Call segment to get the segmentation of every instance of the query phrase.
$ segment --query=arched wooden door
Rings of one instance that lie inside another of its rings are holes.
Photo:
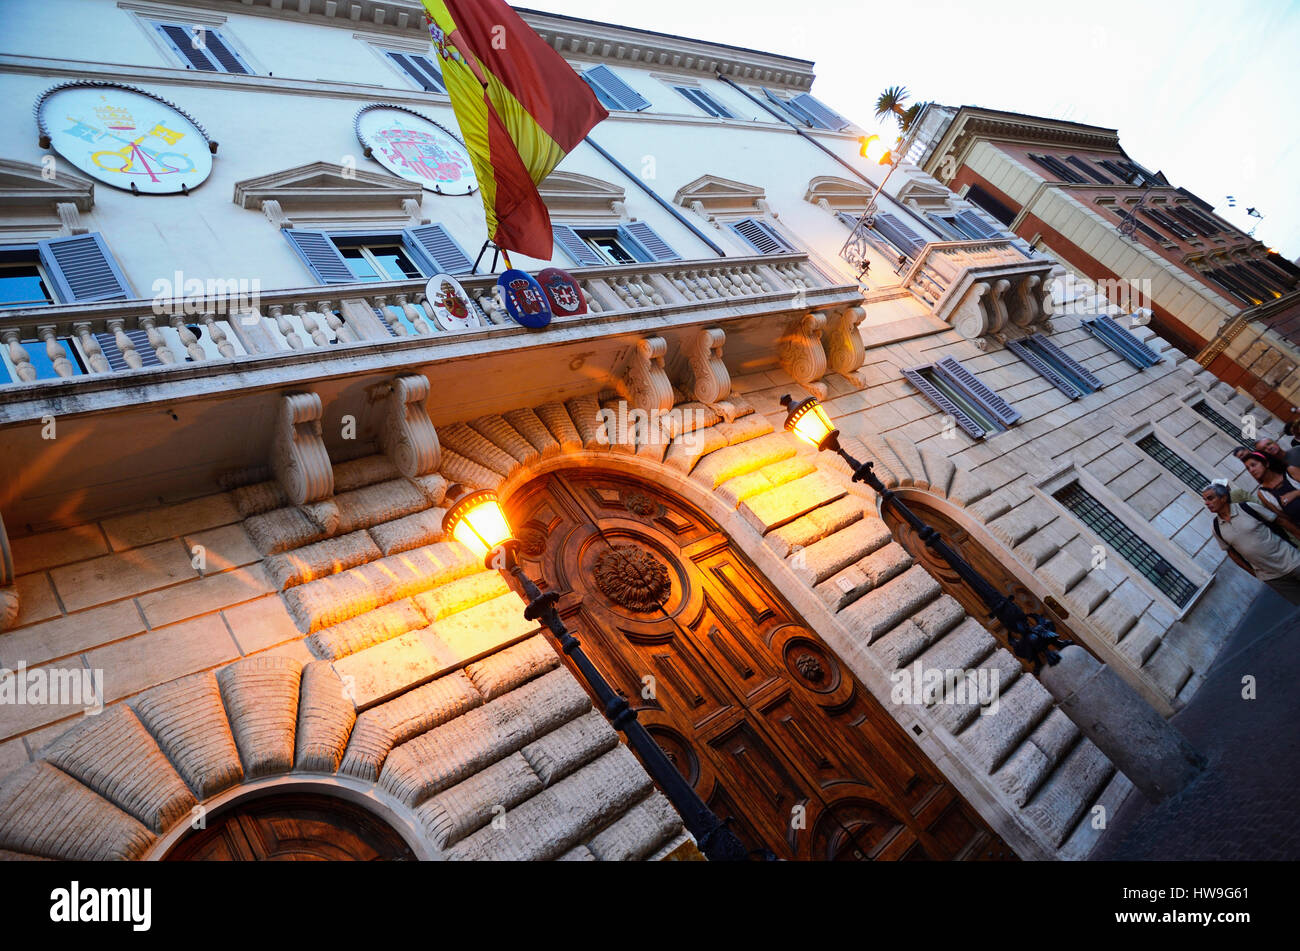
[[[719,817],[734,819],[732,828],[751,849],[768,849],[786,859],[1006,859],[1015,857],[941,775],[876,700],[768,584],[728,538],[695,509],[658,488],[611,473],[577,469],[540,478],[510,498],[510,518],[521,540],[521,555],[531,575],[563,594],[558,608],[596,666],[628,701],[676,766]]]
[[[924,502],[910,498],[903,500],[909,509],[927,524],[936,529],[946,543],[965,559],[999,591],[1009,594],[1027,614],[1046,617],[1052,621],[1059,634],[1091,652],[1087,645],[1074,635],[1066,622],[1068,611],[1053,599],[1042,600],[1027,588],[1017,575],[954,519]],[[882,516],[898,543],[939,582],[946,593],[958,601],[970,616],[978,619],[1005,646],[1009,646],[1009,638],[1002,624],[994,617],[976,592],[965,583],[951,567],[925,544],[907,522],[889,505],[885,505]],[[1028,670],[1033,666],[1022,661]]]
[[[166,861],[412,861],[416,856],[396,832],[372,813],[357,805],[326,795],[290,794],[255,799],[208,817],[206,827],[187,836],[166,857]]]

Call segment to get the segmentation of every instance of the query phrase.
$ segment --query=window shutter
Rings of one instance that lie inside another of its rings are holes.
[[[1071,399],[1080,398],[1083,394],[1079,389],[1057,373],[1043,360],[1021,341],[1017,340],[1008,340],[1007,347],[1041,376],[1049,381],[1052,385]]]
[[[204,44],[209,52],[223,68],[228,73],[248,74],[251,72],[228,45],[217,31],[213,29],[206,29],[204,39]]]
[[[878,213],[875,217],[875,224],[874,229],[902,253],[914,258],[924,247],[927,242],[908,227],[896,216],[886,213]]]
[[[283,233],[311,270],[317,280],[324,284],[335,283],[352,283],[356,280],[346,262],[333,242],[325,232],[294,229],[284,229]]]
[[[975,212],[968,210],[964,210],[957,213],[957,218],[982,239],[991,239],[1003,237],[1000,231],[987,223]]]
[[[599,65],[587,70],[582,74],[585,79],[597,85],[613,100],[618,103],[618,108],[628,111],[642,111],[652,104],[614,73],[608,66]]]
[[[987,432],[928,381],[913,369],[903,369],[904,376],[943,413],[952,417],[963,430],[976,439],[983,439]]]
[[[159,31],[180,56],[196,69],[210,71],[214,71],[214,67],[202,49],[194,48],[194,36],[186,29],[178,25],[159,23],[155,24]]]
[[[125,277],[98,232],[82,235],[51,239],[39,243],[41,257],[55,285],[59,299],[65,303],[132,299],[134,295]]]
[[[431,58],[424,55],[408,54],[408,58],[412,64],[426,75],[434,85],[434,91],[446,93],[446,87],[439,69]]]
[[[958,361],[954,358],[949,356],[938,361],[935,365],[937,369],[977,400],[1004,425],[1009,426],[1020,420],[1021,414],[1015,410],[993,390],[984,384]]]
[[[636,241],[639,242],[655,261],[671,261],[682,260],[680,256],[647,224],[643,222],[633,222],[621,227]]]
[[[440,85],[436,85],[416,61],[418,57],[393,51],[385,51],[388,57],[401,69],[419,84],[425,91],[438,92],[444,91]]]
[[[1039,348],[1055,361],[1095,390],[1101,390],[1104,385],[1101,380],[1076,361],[1067,355],[1063,350],[1041,333],[1035,333],[1030,339],[1035,347]]]
[[[113,373],[132,369],[127,362],[112,333],[95,333],[94,335]],[[141,329],[125,331],[125,335],[132,341],[144,367],[161,366],[162,362],[149,342],[147,332]]]
[[[1094,181],[1104,185],[1115,184],[1099,172],[1087,161],[1076,156],[1071,155],[1066,158],[1066,162],[1078,169],[1086,176]]]
[[[795,250],[779,235],[765,223],[756,219],[751,218],[730,224],[730,227],[757,251],[763,255],[767,255],[789,253]]]
[[[552,229],[554,240],[577,265],[582,266],[603,264],[603,259],[590,246],[586,244],[570,226],[559,224],[553,224]]]
[[[967,240],[971,236],[958,226],[956,219],[930,213],[926,213],[926,217],[934,226],[938,230],[944,234],[948,240],[959,241]]]
[[[1128,362],[1139,370],[1158,364],[1161,358],[1126,329],[1121,327],[1107,316],[1081,322],[1082,326]]]
[[[768,99],[772,102],[785,114],[795,122],[805,126],[812,126],[813,124],[809,115],[791,104],[781,99],[767,87],[762,88]]]
[[[424,226],[403,231],[408,247],[412,247],[418,257],[422,255],[425,259],[425,263],[434,267],[428,276],[432,276],[437,273],[444,273],[452,275],[468,273],[473,269],[473,263],[441,224],[432,224]]]
[[[836,131],[840,131],[850,125],[848,120],[809,94],[803,93],[793,97],[792,102],[811,116],[825,128]]]
[[[711,109],[714,115],[719,118],[730,119],[735,117],[732,112],[710,93],[703,89],[696,89],[696,93],[702,104]]]

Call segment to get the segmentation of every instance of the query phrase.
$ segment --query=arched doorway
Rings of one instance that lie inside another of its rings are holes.
[[[1093,653],[1085,642],[1075,636],[1066,622],[1070,614],[1054,598],[1039,599],[1012,570],[954,518],[926,502],[912,496],[902,499],[908,508],[924,522],[936,530],[947,544],[966,560],[999,591],[1010,595],[1027,614],[1046,617],[1052,620],[1059,634]],[[1003,625],[994,617],[977,593],[940,557],[924,543],[907,521],[900,516],[891,505],[884,505],[882,516],[898,543],[940,583],[946,593],[958,601],[970,616],[978,619],[1002,644],[1010,649],[1009,638]],[[1033,669],[1029,662],[1022,662],[1027,669]]]
[[[753,849],[767,849],[787,859],[1014,859],[1011,849],[990,830],[841,661],[774,590],[730,539],[694,507],[656,486],[612,472],[586,469],[553,471],[513,493],[507,505],[521,542],[520,555],[531,575],[562,594],[558,609],[612,687],[631,703],[643,723],[709,806]]]
[[[165,861],[411,861],[417,858],[398,833],[367,809],[336,797],[305,793],[292,793],[242,800],[207,818],[206,827],[187,835],[166,856]]]

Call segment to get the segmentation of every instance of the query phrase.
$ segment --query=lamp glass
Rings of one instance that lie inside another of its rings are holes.
[[[819,448],[834,427],[824,409],[816,399],[808,401],[796,410],[787,423],[787,428],[797,436]]]
[[[882,165],[889,164],[892,158],[892,154],[879,135],[872,135],[860,141],[861,145],[860,154],[872,162]]]
[[[485,557],[492,550],[512,537],[512,532],[499,500],[494,492],[482,491],[471,494],[455,504],[448,514],[445,529],[453,538],[481,557]]]

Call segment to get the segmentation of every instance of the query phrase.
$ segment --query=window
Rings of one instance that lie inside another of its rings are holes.
[[[39,256],[34,248],[25,261],[20,257],[0,263],[0,308],[15,308],[47,305],[55,302],[49,287],[50,283],[39,263]]]
[[[440,224],[433,224],[394,233],[331,233],[298,229],[285,229],[283,233],[317,279],[323,284],[405,280],[433,276],[438,273],[457,274],[469,273],[473,263]]]
[[[1008,340],[1008,348],[1058,389],[1072,399],[1100,390],[1103,385],[1099,379],[1067,355],[1055,344],[1040,333],[1018,340]]]
[[[943,413],[952,417],[961,428],[974,438],[980,439],[993,432],[1005,431],[1020,418],[1020,414],[955,359],[946,357],[932,365],[902,370],[904,376]]]
[[[1000,232],[973,212],[968,210],[958,211],[955,215],[936,216],[940,223],[940,228],[944,227],[956,235],[956,240],[985,240],[1003,237]]]
[[[1165,230],[1183,240],[1189,240],[1195,237],[1194,233],[1178,224],[1158,210],[1142,207],[1138,211],[1147,218],[1160,224]]]
[[[964,196],[966,200],[980,208],[1005,227],[1009,229],[1016,216],[1015,212],[980,186],[971,185]]]
[[[835,131],[841,131],[850,125],[849,121],[807,93],[799,94],[787,100],[779,97],[764,86],[763,91],[768,99],[775,104],[796,123],[804,126]]]
[[[1059,180],[1075,184],[1086,184],[1087,180],[1074,171],[1054,156],[1036,155],[1031,153],[1027,156],[1035,163],[1052,175],[1054,180]]]
[[[188,67],[200,70],[244,74],[249,74],[253,72],[217,29],[205,26],[194,26],[164,22],[155,22],[155,27],[167,43]]]
[[[649,108],[651,103],[620,78],[614,71],[602,64],[583,71],[581,76],[592,88],[600,102],[608,109],[638,112]]]
[[[626,225],[590,227],[553,224],[552,229],[556,244],[579,266],[598,266],[612,264],[648,263],[681,260],[680,256],[645,222],[631,222]]]
[[[1245,438],[1242,426],[1233,424],[1225,417],[1210,407],[1206,401],[1202,400],[1192,406],[1193,410],[1244,447],[1254,451],[1255,440]]]
[[[1066,162],[1078,169],[1086,176],[1096,182],[1106,185],[1115,184],[1108,178],[1097,171],[1093,164],[1074,155],[1066,157]]]
[[[717,118],[731,119],[735,117],[731,112],[706,91],[700,88],[687,86],[673,86],[681,95],[708,114]]]
[[[1146,436],[1136,443],[1139,448],[1175,476],[1194,492],[1199,495],[1210,480],[1189,464],[1152,434]]]
[[[1131,564],[1160,591],[1181,608],[1188,604],[1197,591],[1197,586],[1144,541],[1121,519],[1080,486],[1078,482],[1074,482],[1054,493],[1054,498],[1066,508],[1113,550]]]
[[[1138,184],[1142,179],[1142,174],[1131,163],[1111,160],[1099,160],[1098,164],[1114,175],[1122,182],[1126,184]]]
[[[1160,355],[1148,347],[1134,335],[1108,317],[1099,317],[1081,321],[1081,326],[1137,369],[1141,370],[1161,362]]]
[[[797,249],[769,224],[757,219],[750,218],[730,224],[730,228],[742,238],[761,255],[794,253]]]
[[[446,89],[439,69],[431,57],[417,53],[387,49],[383,49],[385,57],[420,88],[428,92],[445,93]]]

